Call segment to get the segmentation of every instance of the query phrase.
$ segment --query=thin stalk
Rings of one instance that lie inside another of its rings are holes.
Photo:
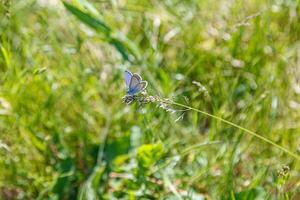
[[[109,132],[109,129],[111,125],[111,118],[109,114],[106,120],[106,123],[104,128],[102,134],[100,134],[100,142],[98,151],[97,160],[97,165],[100,166],[102,162],[104,151],[105,146],[107,137]]]
[[[217,116],[211,114],[201,110],[179,103],[169,100],[160,100],[164,103],[167,103],[182,107],[188,109],[189,109],[207,116],[215,119],[232,126],[245,132],[248,133],[253,136],[256,137],[265,142],[272,145],[286,153],[298,160],[300,160],[300,156],[283,147],[268,139],[250,130],[238,125],[234,123]]]

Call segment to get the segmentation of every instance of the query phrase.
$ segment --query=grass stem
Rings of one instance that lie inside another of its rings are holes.
[[[245,132],[267,143],[272,145],[286,153],[298,160],[300,161],[300,156],[283,147],[268,139],[248,129],[234,123],[222,118],[206,112],[192,107],[190,106],[175,102],[171,100],[162,100],[163,103],[167,103],[182,107],[188,109],[189,109],[202,114],[204,115],[220,121],[227,124],[232,126]]]

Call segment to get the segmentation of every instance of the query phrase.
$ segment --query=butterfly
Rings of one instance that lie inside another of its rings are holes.
[[[127,96],[131,96],[132,97],[136,94],[137,94],[142,91],[147,87],[147,81],[142,81],[142,80],[141,76],[136,73],[131,73],[130,71],[126,70],[124,74],[125,81],[127,88]]]

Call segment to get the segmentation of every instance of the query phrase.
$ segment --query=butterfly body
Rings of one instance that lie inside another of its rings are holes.
[[[133,96],[144,90],[147,86],[147,81],[143,81],[141,77],[141,76],[136,73],[131,73],[131,72],[126,70],[124,74],[125,81],[127,88],[127,96]]]

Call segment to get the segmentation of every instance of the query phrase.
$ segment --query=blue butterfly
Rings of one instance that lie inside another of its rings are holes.
[[[147,81],[142,81],[142,80],[141,76],[135,73],[133,74],[129,71],[126,70],[124,74],[125,81],[127,88],[127,95],[132,96],[133,96],[144,90],[147,86]]]

